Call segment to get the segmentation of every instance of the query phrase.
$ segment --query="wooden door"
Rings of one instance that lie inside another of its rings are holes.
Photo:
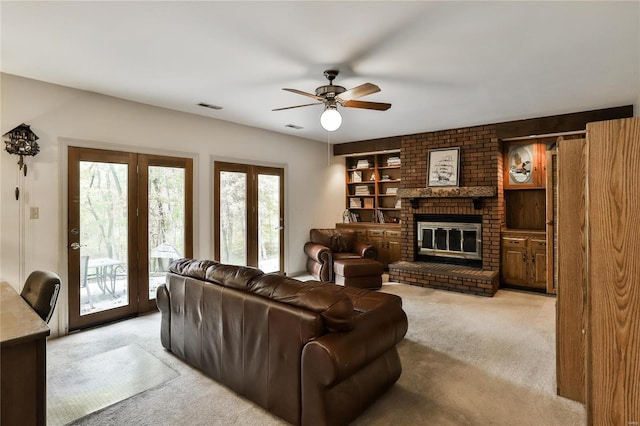
[[[192,159],[149,155],[125,152],[69,147],[68,206],[68,224],[69,330],[83,328],[156,309],[155,289],[164,279],[169,264],[172,259],[192,256]]]
[[[587,265],[587,389],[586,400],[588,424],[600,426],[615,425],[637,425],[640,421],[640,192],[640,176],[636,167],[640,162],[640,117],[594,123],[587,125]]]
[[[266,272],[284,272],[284,169],[235,163],[215,162],[214,203],[215,259],[223,263],[257,267]]]
[[[556,313],[556,358],[557,392],[560,396],[585,403],[585,350],[586,268],[585,250],[586,238],[585,207],[586,174],[585,139],[559,140],[557,151],[558,175],[558,201],[556,221],[558,247],[557,258],[558,275]]]
[[[137,208],[137,186],[136,155],[132,153],[69,147],[68,156],[68,264],[69,330],[77,329],[134,315],[138,309],[137,262],[137,250],[138,233],[136,212]]]

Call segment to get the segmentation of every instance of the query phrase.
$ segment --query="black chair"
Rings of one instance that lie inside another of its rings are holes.
[[[60,277],[56,273],[45,271],[34,271],[28,276],[21,294],[22,298],[33,308],[44,321],[48,323],[53,313],[57,300],[61,285]]]

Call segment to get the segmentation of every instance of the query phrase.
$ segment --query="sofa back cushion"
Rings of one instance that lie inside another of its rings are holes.
[[[342,287],[334,284],[315,281],[308,281],[304,282],[274,274],[267,274],[255,278],[251,281],[250,286],[252,292],[261,296],[320,314],[328,331],[348,331],[353,329],[355,317],[354,307],[349,297],[341,291]]]
[[[329,247],[332,252],[340,253],[352,251],[354,244],[357,239],[357,233],[352,230],[322,229],[311,229],[310,234],[310,241],[316,243]]]
[[[263,274],[261,270],[257,268],[223,264],[212,260],[198,260],[185,258],[174,260],[170,265],[168,271],[181,275],[212,282],[228,287],[236,288],[244,291],[248,291],[249,282],[254,278]]]
[[[178,259],[170,265],[169,270],[176,274],[214,283],[223,286],[255,294],[282,303],[307,310],[321,316],[327,331],[347,331],[353,329],[355,312],[351,300],[341,291],[342,286],[314,281],[303,282],[276,274],[265,274],[258,268],[222,264],[218,262],[206,260]]]

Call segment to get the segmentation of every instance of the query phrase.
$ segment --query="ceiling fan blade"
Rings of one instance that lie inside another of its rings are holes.
[[[303,107],[315,105],[319,105],[322,103],[312,103],[310,104],[298,105],[296,106],[286,107],[274,109],[271,110],[273,111],[278,111],[290,109]]]
[[[341,102],[341,105],[345,107],[358,108],[376,110],[384,111],[388,110],[392,105],[388,103],[370,102],[362,101],[353,100],[349,101]]]
[[[298,94],[305,96],[310,97],[317,100],[322,101],[324,100],[324,98],[316,95],[295,89],[287,88],[283,88],[283,90]]]
[[[348,90],[340,94],[336,98],[340,101],[348,101],[371,94],[381,91],[378,86],[371,83],[366,83]]]

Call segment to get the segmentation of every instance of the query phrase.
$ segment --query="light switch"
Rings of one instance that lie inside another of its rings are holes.
[[[38,219],[39,217],[39,208],[37,207],[30,207],[30,219]]]

